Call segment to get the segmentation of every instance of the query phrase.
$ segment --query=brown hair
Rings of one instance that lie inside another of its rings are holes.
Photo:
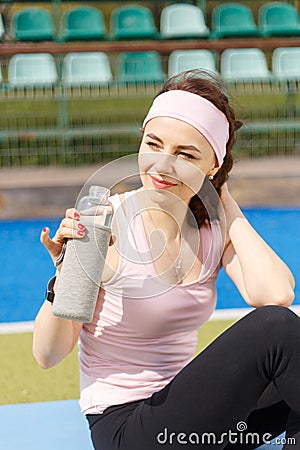
[[[181,90],[190,92],[198,95],[208,100],[215,105],[218,109],[224,113],[229,123],[229,137],[226,146],[226,154],[222,165],[211,182],[220,197],[221,187],[227,180],[233,165],[232,148],[235,141],[235,131],[242,126],[241,122],[236,120],[234,111],[229,102],[224,82],[213,73],[197,69],[184,72],[174,76],[167,80],[158,95],[171,90]],[[204,224],[216,217],[216,208],[208,197],[210,181],[206,178],[201,189],[200,193],[196,194],[190,201],[189,206],[199,228]],[[205,208],[202,201],[200,197],[205,199]]]

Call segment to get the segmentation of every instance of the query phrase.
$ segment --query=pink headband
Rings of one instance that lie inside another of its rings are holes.
[[[226,153],[226,146],[229,135],[229,124],[224,114],[208,100],[196,94],[190,92],[179,90],[171,90],[161,94],[155,98],[151,107],[143,123],[143,128],[152,119],[156,117],[168,117],[178,119],[189,124],[199,131],[207,140],[214,150],[220,167]]]

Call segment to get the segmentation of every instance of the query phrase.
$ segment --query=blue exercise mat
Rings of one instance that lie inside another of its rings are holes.
[[[80,411],[77,400],[64,400],[64,401],[37,403],[28,403],[16,405],[10,405],[0,406],[0,448],[4,450],[92,450],[93,448],[89,433],[88,424],[84,416]]]
[[[92,450],[93,447],[91,443],[87,421],[80,411],[77,399],[64,401],[10,405],[0,406],[0,448],[4,450]]]
[[[66,401],[61,401],[0,406],[0,448],[4,450],[88,450],[93,450],[87,423],[79,408],[77,400],[68,400]],[[282,445],[273,441],[268,445],[259,446],[259,450],[266,450],[270,448],[282,449]],[[284,434],[279,437],[284,443]]]

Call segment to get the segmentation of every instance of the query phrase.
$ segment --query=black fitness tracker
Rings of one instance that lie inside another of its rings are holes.
[[[56,280],[56,276],[53,276],[48,282],[47,286],[46,295],[45,299],[51,303],[53,304],[55,296],[55,294],[53,288]]]

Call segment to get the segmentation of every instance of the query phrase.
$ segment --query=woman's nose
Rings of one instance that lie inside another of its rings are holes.
[[[176,157],[174,155],[166,153],[159,153],[161,154],[156,154],[155,162],[153,167],[156,171],[157,173],[162,174],[170,174],[168,175],[174,174],[174,165],[176,161]]]

